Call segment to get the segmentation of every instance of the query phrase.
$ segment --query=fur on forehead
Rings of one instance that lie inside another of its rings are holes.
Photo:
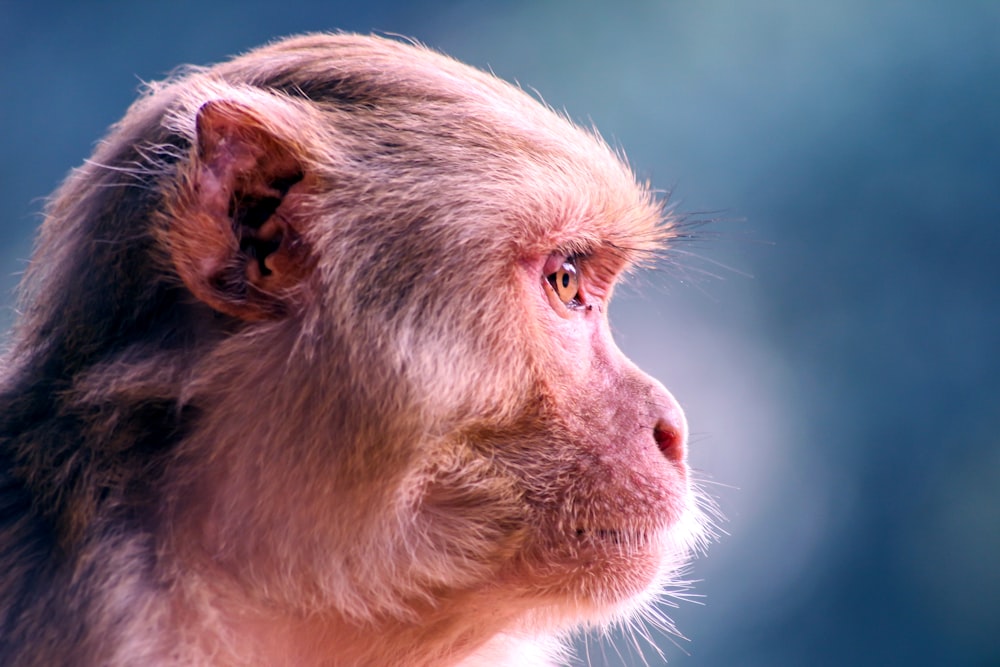
[[[362,214],[390,223],[379,211],[406,211],[450,223],[456,216],[470,221],[460,227],[464,243],[478,243],[483,256],[540,255],[556,250],[583,252],[605,244],[630,252],[628,259],[643,259],[671,238],[671,226],[654,197],[637,182],[626,164],[595,132],[583,130],[515,86],[422,46],[383,38],[348,35],[307,35],[268,46],[216,67],[192,73],[178,92],[178,103],[166,121],[172,129],[193,140],[197,110],[209,100],[228,100],[259,111],[262,125],[277,138],[289,144],[305,165],[330,186],[329,194],[340,203],[359,193],[366,206]],[[337,211],[341,226],[350,216],[348,210]]]

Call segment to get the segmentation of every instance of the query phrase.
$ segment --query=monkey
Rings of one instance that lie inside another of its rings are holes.
[[[224,665],[551,665],[567,658],[566,639],[577,631],[639,616],[673,585],[712,529],[687,461],[687,424],[678,400],[621,353],[612,338],[607,306],[620,279],[664,256],[685,234],[684,224],[594,130],[583,129],[517,87],[412,41],[339,33],[288,37],[208,68],[191,67],[150,85],[51,198],[19,294],[20,311],[5,352],[0,394],[0,665]]]

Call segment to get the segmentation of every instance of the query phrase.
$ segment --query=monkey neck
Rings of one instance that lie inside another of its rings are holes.
[[[191,664],[293,666],[332,665],[407,665],[423,667],[525,664],[511,647],[528,641],[537,646],[536,637],[526,635],[519,640],[516,631],[528,609],[524,603],[484,599],[482,591],[451,592],[433,601],[423,601],[413,611],[412,620],[385,617],[362,621],[347,618],[336,612],[297,612],[260,604],[220,578],[210,578],[204,584],[189,576],[175,595],[172,605],[177,634],[171,646],[187,646],[196,654],[186,657]],[[527,664],[543,665],[540,655]]]

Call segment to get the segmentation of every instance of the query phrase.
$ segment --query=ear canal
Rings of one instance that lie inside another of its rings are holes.
[[[168,214],[166,235],[171,258],[182,280],[194,296],[219,311],[246,320],[276,319],[288,313],[290,291],[306,277],[313,263],[302,234],[300,208],[304,176],[298,148],[271,131],[257,110],[229,100],[207,102],[199,109],[196,120],[196,140],[187,172],[178,180],[179,196]]]

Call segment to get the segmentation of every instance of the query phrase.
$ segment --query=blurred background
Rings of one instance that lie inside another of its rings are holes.
[[[727,517],[724,536],[692,568],[698,601],[667,610],[686,640],[651,631],[663,655],[639,641],[647,663],[686,666],[881,665],[1000,665],[1000,2],[731,1],[326,2],[0,2],[0,332],[14,320],[12,290],[28,259],[44,198],[122,114],[142,81],[157,80],[181,63],[211,64],[278,36],[315,29],[406,34],[531,90],[624,149],[638,174],[670,194],[678,211],[719,221],[707,227],[702,241],[678,248],[673,264],[635,278],[610,310],[620,347],[667,385],[686,408],[693,433],[691,458]],[[580,641],[577,664],[644,664],[632,641],[613,637]]]

